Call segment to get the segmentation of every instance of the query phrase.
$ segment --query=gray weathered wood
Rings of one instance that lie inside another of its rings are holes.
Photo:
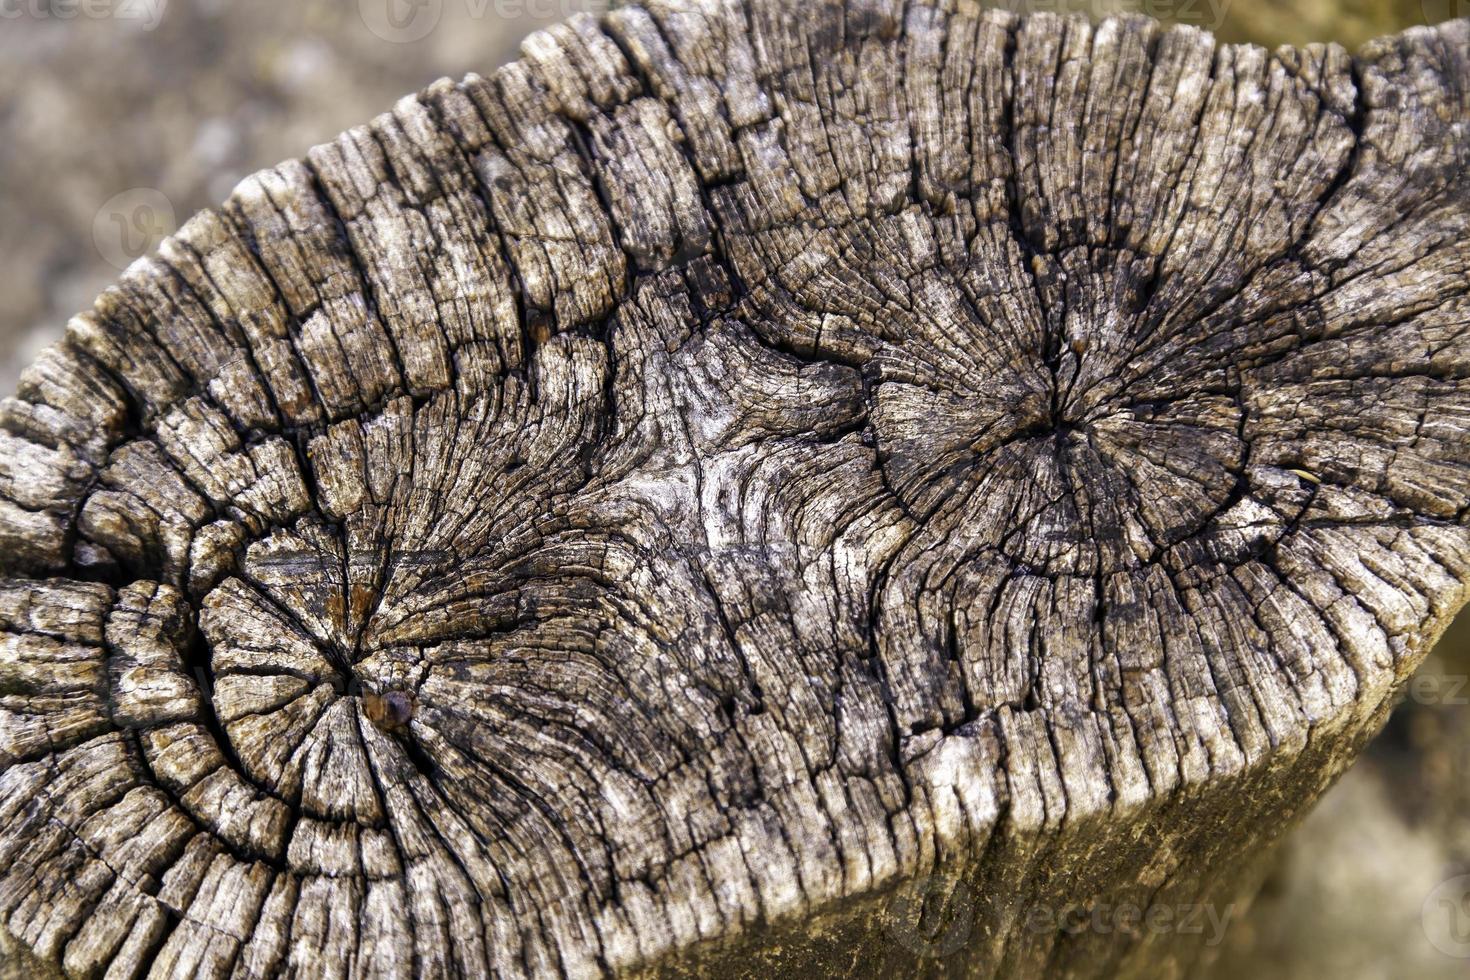
[[[78,976],[423,976],[914,969],[981,976],[1180,976],[1207,954],[1208,937],[1178,925],[1061,929],[1035,914],[1126,907],[1223,913],[1255,873],[1252,858],[1294,822],[1383,721],[1392,695],[1462,603],[1470,570],[1469,24],[1414,30],[1350,55],[1332,45],[1269,53],[1142,20],[1021,19],[957,2],[679,0],[578,18],[526,41],[524,59],[489,76],[442,82],[303,158],[257,175],[122,277],[0,404],[0,836],[0,923],[36,956]]]

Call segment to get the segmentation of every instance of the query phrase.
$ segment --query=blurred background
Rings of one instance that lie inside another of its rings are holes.
[[[241,177],[328,139],[441,76],[487,71],[513,57],[523,36],[598,0],[0,0],[0,393],[10,393],[20,369],[123,268],[197,210],[223,200]],[[1265,888],[1248,912],[1229,921],[1214,975],[1230,980],[1459,978],[1470,977],[1470,908],[1470,770],[1470,616],[1462,619],[1433,653],[1381,737],[1281,849]],[[1127,9],[1213,29],[1222,40],[1266,45],[1333,40],[1353,48],[1374,36],[1470,13],[1470,0],[1000,0],[1018,9],[1072,10],[1098,14]]]

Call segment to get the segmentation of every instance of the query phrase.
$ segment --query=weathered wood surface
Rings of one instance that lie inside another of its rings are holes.
[[[1291,825],[1383,720],[1391,695],[1463,601],[1470,560],[1469,238],[1470,24],[1415,30],[1363,50],[1218,48],[1207,34],[1145,21],[1022,19],[961,4],[684,0],[576,19],[526,42],[524,59],[487,77],[440,83],[300,160],[257,175],[124,276],[0,408],[0,923],[37,956],[81,976],[536,975],[695,969],[759,973],[888,968],[997,976],[1181,975],[1205,952],[1200,936],[1177,929],[1034,929],[1030,912],[1126,903],[1163,909],[1232,899],[1262,847]],[[912,881],[932,900],[957,892],[963,931],[916,933],[893,896]]]

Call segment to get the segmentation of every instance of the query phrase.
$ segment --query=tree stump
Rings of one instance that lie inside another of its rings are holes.
[[[1209,953],[1210,928],[1255,874],[1255,857],[1294,822],[1380,726],[1396,690],[1465,599],[1470,566],[1469,23],[1414,30],[1363,49],[1218,47],[1207,33],[1147,21],[1021,18],[959,2],[679,0],[573,19],[525,42],[523,59],[488,76],[441,82],[299,160],[256,175],[129,271],[28,371],[0,421],[0,922],[34,955],[74,976],[436,976],[899,971],[989,976],[1181,976]]]

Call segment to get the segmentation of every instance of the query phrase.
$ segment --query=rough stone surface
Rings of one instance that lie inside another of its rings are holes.
[[[256,175],[122,277],[0,407],[0,917],[24,947],[73,973],[455,975],[917,967],[978,975],[1184,975],[1204,951],[1184,932],[1029,929],[1027,910],[1094,904],[1176,907],[1228,900],[1259,871],[1249,859],[1288,828],[1382,723],[1395,692],[1466,597],[1469,350],[1464,335],[1470,23],[1412,31],[1361,50],[1218,48],[1207,34],[1138,20],[1024,19],[947,4],[751,2],[629,7],[532,37],[521,60],[489,76],[438,84],[302,159]],[[947,957],[892,919],[906,886],[938,882],[974,905],[963,957]]]

